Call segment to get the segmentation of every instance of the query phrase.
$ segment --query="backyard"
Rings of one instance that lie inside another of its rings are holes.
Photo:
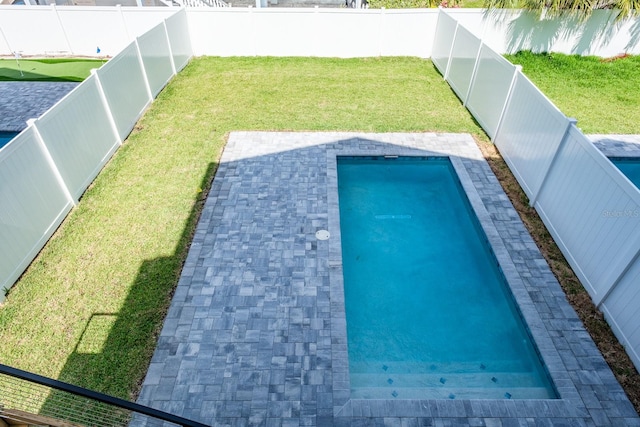
[[[429,61],[415,58],[324,59],[302,58],[199,58],[192,61],[159,96],[126,141],[11,292],[0,310],[0,360],[6,364],[121,397],[134,399],[145,374],[165,314],[181,270],[201,208],[229,132],[236,130],[411,132],[471,132],[541,249],[638,411],[640,407],[640,381],[632,364],[562,257],[492,144]],[[602,106],[602,94],[592,97],[599,110],[614,111],[616,121],[603,114],[588,116],[594,104],[583,104],[585,86],[591,89],[595,80],[584,79],[583,90],[567,90],[565,81],[583,66],[575,63],[566,76],[558,77],[554,68],[540,71],[518,55],[511,60],[524,65],[524,72],[538,83],[534,68],[550,86],[539,85],[552,98],[568,102],[565,114],[579,118],[579,125],[589,133],[640,133],[637,119],[640,102],[637,98],[638,74],[619,73],[619,79],[614,79],[610,67],[626,67],[626,60],[637,68],[637,57],[602,63],[607,83],[625,89],[608,100],[621,103]]]

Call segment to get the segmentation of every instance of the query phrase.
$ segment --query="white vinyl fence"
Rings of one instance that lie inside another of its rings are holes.
[[[623,53],[640,54],[640,39],[638,32],[640,17],[632,17],[616,21],[618,10],[595,10],[587,20],[569,16],[551,17],[543,16],[541,20],[537,13],[520,10],[499,10],[489,12],[477,9],[459,9],[446,9],[448,14],[470,31],[482,38],[483,42],[499,53],[515,53],[522,50],[531,50],[535,52],[556,52],[568,54],[591,55],[606,57],[612,57]]]
[[[318,8],[245,8],[235,7],[213,8],[187,8],[189,34],[194,55],[231,56],[305,56],[338,57],[397,56],[438,57],[431,51],[440,47],[434,40],[438,9],[403,9],[399,10]],[[141,35],[176,12],[174,7],[31,6],[0,6],[0,55],[12,55],[15,51],[25,55],[56,54],[98,56],[113,56],[126,47],[133,37]],[[568,17],[538,20],[534,14],[518,11],[503,11],[491,15],[480,9],[447,9],[447,13],[475,35],[479,35],[497,54],[525,50],[586,54],[608,57],[623,53],[640,54],[639,17],[631,18],[611,24],[615,11],[597,11],[584,23],[578,23]]]
[[[141,7],[54,6],[27,6],[5,5],[0,7],[0,55],[12,55],[17,52],[24,56],[33,55],[41,55],[112,56],[117,54],[131,42],[133,38],[141,35],[175,13],[178,9],[166,7]]]
[[[601,309],[636,366],[640,369],[640,276],[640,191],[577,129],[575,121],[566,117],[522,74],[520,67],[512,65],[460,24],[449,14],[441,11],[435,37],[433,62],[496,145],[565,256],[594,301]]]
[[[434,42],[438,9],[408,9],[394,10],[372,9],[302,8],[226,8],[187,8],[194,55],[230,56],[301,56],[336,57],[399,56],[435,57],[439,54],[433,50],[443,47]],[[480,36],[497,54],[525,50],[586,54],[608,57],[623,53],[640,54],[639,17],[631,18],[614,23],[615,11],[597,11],[584,24],[567,17],[538,20],[534,14],[520,11],[501,11],[495,14],[490,14],[481,9],[446,9],[447,13],[473,33]]]
[[[31,122],[26,130],[0,150],[0,242],[0,290],[8,290],[27,267],[132,129],[147,107],[171,78],[186,65],[191,56],[186,13],[183,9],[155,26],[132,42],[38,119]],[[5,298],[2,291],[0,301]]]
[[[194,55],[227,56],[300,56],[335,57],[412,56],[430,58],[438,13],[437,9],[406,9],[402,10],[318,8],[271,8],[251,9],[233,8],[208,8],[188,9],[189,27],[192,37]]]

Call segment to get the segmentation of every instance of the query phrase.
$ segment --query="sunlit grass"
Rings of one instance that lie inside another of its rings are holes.
[[[164,90],[49,243],[11,291],[0,313],[0,362],[128,399],[135,395],[146,370],[193,232],[203,195],[210,182],[228,133],[235,130],[404,131],[470,132],[486,142],[486,137],[428,60],[414,58],[336,59],[290,58],[195,58]]]
[[[523,71],[554,103],[566,116],[577,118],[579,127],[586,133],[605,134],[613,133],[622,134],[640,134],[640,71],[640,56],[632,56],[616,59],[604,59],[596,57],[581,57],[576,55],[550,54],[533,54],[529,52],[521,52],[515,55],[506,56],[512,63],[523,65]]]

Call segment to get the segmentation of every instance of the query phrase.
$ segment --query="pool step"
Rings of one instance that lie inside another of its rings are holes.
[[[486,372],[503,373],[526,372],[528,365],[519,360],[494,360],[487,362],[478,361],[462,362],[418,361],[373,361],[369,362],[359,361],[360,362],[349,361],[350,371],[353,373],[361,373],[372,374],[370,373],[389,374],[396,372],[403,374],[430,374],[453,373],[451,374]]]
[[[502,398],[552,398],[550,391],[540,384],[539,380],[528,374],[519,374],[500,372],[483,372],[481,373],[445,373],[423,374],[395,374],[391,373],[379,374],[350,374],[352,398],[408,398]]]
[[[522,389],[515,388],[503,389],[498,388],[494,389],[464,388],[444,388],[440,389],[428,388],[373,388],[359,388],[351,390],[351,399],[404,399],[419,400],[442,399],[511,399],[515,400],[520,399],[548,399],[553,398],[547,389],[538,387]]]

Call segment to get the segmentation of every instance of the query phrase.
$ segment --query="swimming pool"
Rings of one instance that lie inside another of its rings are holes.
[[[0,131],[0,148],[1,148],[5,145],[19,133],[17,132]]]
[[[458,180],[455,170],[447,157],[346,157],[337,157],[338,181],[351,397],[368,399],[475,398],[510,399],[555,398],[556,394],[474,213]]]
[[[637,188],[640,188],[640,158],[635,158],[615,157],[610,159],[621,171],[629,180],[635,184]]]

